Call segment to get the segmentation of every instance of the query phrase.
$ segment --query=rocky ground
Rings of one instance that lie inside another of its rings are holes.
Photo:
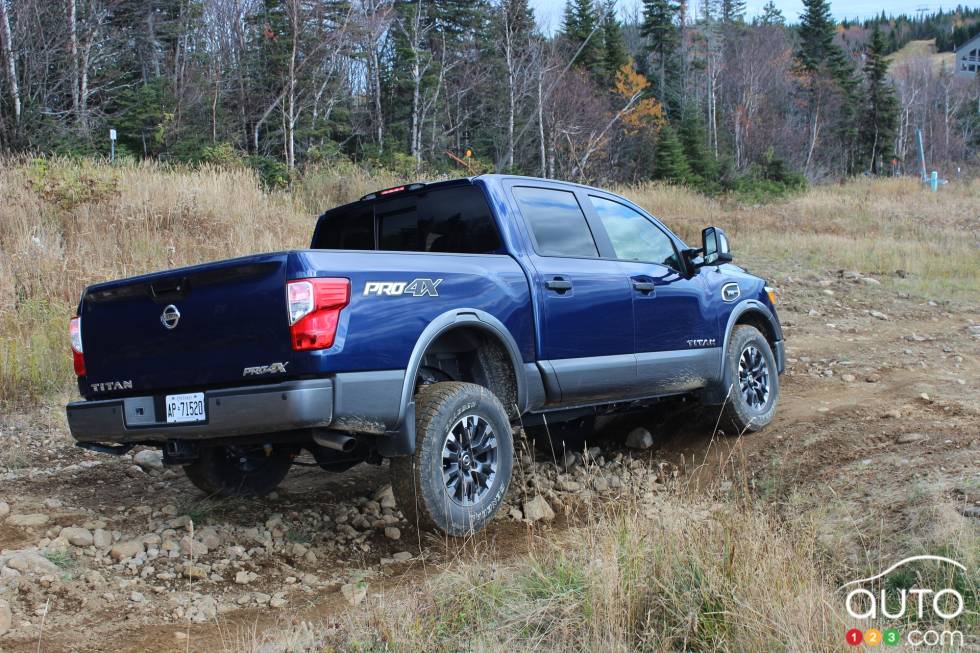
[[[211,501],[194,489],[178,469],[164,468],[156,451],[145,450],[117,459],[74,448],[55,410],[0,419],[0,651],[210,650],[234,648],[242,627],[258,630],[298,620],[322,620],[377,593],[407,587],[455,558],[463,546],[503,558],[525,552],[533,538],[574,526],[577,516],[599,501],[612,501],[627,490],[653,498],[670,484],[719,495],[748,490],[788,518],[819,513],[827,525],[825,539],[857,564],[869,549],[906,551],[977,532],[980,510],[980,314],[976,305],[908,297],[888,289],[887,280],[847,270],[785,276],[778,280],[789,359],[778,418],[766,431],[746,437],[714,434],[684,411],[655,411],[609,423],[584,447],[551,449],[520,438],[519,466],[509,498],[492,527],[471,541],[458,542],[416,532],[395,507],[385,467],[363,465],[339,476],[311,467],[295,467],[278,493],[262,500]]]

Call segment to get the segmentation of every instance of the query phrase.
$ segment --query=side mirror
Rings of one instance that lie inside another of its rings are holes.
[[[722,229],[715,227],[708,227],[702,231],[702,251],[703,257],[701,266],[718,265],[731,262],[733,258],[730,249],[727,237]]]

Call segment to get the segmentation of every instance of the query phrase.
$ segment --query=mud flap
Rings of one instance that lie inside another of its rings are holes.
[[[379,454],[384,457],[395,457],[412,455],[415,451],[416,443],[416,424],[415,401],[407,403],[404,418],[398,429],[377,438],[377,449]]]

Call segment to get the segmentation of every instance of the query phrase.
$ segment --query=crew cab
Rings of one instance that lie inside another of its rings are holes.
[[[162,448],[165,464],[180,465],[197,488],[214,495],[262,495],[276,488],[303,449],[325,470],[342,471],[360,462],[388,459],[397,501],[410,522],[458,536],[483,528],[499,507],[510,483],[514,458],[513,425],[559,421],[586,413],[631,409],[681,395],[717,408],[728,431],[752,432],[770,423],[776,408],[785,353],[773,290],[735,265],[722,229],[705,228],[700,247],[691,248],[661,222],[629,200],[606,191],[572,183],[505,175],[482,176],[381,190],[319,216],[309,249],[260,254],[91,285],[84,291],[69,329],[81,400],[67,405],[68,425],[79,446],[119,455],[138,445]]]

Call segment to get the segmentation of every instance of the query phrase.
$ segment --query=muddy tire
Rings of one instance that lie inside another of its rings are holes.
[[[268,451],[260,447],[209,446],[201,448],[198,459],[184,467],[185,474],[196,487],[211,496],[263,496],[273,491],[286,476],[291,466],[295,451],[287,447],[275,447]]]
[[[747,432],[755,432],[769,424],[774,416],[779,396],[779,380],[775,358],[768,342],[759,330],[749,325],[736,325],[730,338],[725,361],[731,382],[731,390],[722,411],[722,417],[719,425],[722,430],[738,435]]]
[[[391,459],[392,488],[397,502],[408,522],[422,530],[436,529],[454,537],[477,532],[487,525],[501,505],[511,480],[513,464],[513,437],[506,411],[496,396],[481,385],[458,382],[441,382],[424,387],[416,397],[416,449],[413,455]]]

